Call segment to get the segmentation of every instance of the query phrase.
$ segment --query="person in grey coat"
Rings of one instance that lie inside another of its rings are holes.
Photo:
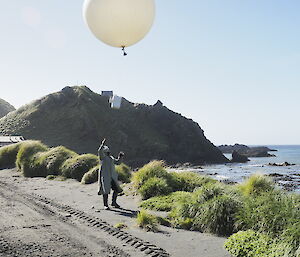
[[[125,153],[120,152],[117,159],[112,156],[109,147],[105,145],[106,139],[104,139],[101,144],[98,150],[98,154],[100,161],[101,165],[99,171],[99,188],[98,195],[103,195],[104,209],[109,210],[108,201],[108,193],[109,195],[112,188],[113,192],[112,201],[112,206],[117,207],[115,208],[120,208],[116,201],[117,199],[118,193],[122,192],[121,188],[118,181],[118,175],[115,169],[115,164],[120,164],[121,161]]]

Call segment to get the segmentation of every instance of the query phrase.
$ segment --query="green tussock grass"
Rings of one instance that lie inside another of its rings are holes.
[[[252,230],[247,230],[249,231],[241,231],[231,236],[227,241],[224,246],[229,252],[232,256],[241,257],[246,257],[244,256],[253,257],[265,256],[268,252],[269,245],[272,243],[272,239],[269,236],[256,232]]]
[[[15,165],[17,154],[21,145],[21,143],[16,143],[18,144],[7,145],[9,146],[4,146],[0,148],[0,169],[9,168],[11,168],[15,166]]]
[[[164,179],[169,182],[172,178],[171,174],[167,172],[164,162],[155,160],[145,165],[136,172],[133,176],[133,181],[137,189],[138,189],[143,186],[145,182],[149,179],[154,177]]]
[[[90,184],[94,183],[98,181],[99,171],[100,165],[98,165],[92,168],[87,172],[83,175],[81,182],[83,184]]]
[[[141,202],[140,207],[147,209],[159,211],[171,211],[173,207],[178,205],[181,202],[187,202],[191,197],[191,193],[178,191],[179,192],[174,192],[166,196],[163,196],[153,197],[147,200]]]
[[[255,174],[253,175],[252,175],[241,184],[238,186],[242,193],[247,196],[251,194],[256,194],[263,193],[274,190],[275,188],[275,184],[272,179],[263,175],[259,174]]]
[[[232,256],[237,257],[299,257],[300,251],[299,244],[294,249],[290,242],[288,242],[286,238],[271,238],[268,234],[255,231],[251,230],[241,231],[233,235],[228,239],[224,245],[226,249]]]
[[[129,227],[124,223],[121,222],[116,224],[115,223],[114,227],[120,229],[126,229]]]
[[[239,227],[242,229],[252,229],[256,231],[267,233],[273,236],[279,235],[290,226],[294,224],[300,220],[300,203],[298,197],[291,194],[286,193],[280,190],[277,190],[263,193],[259,196],[253,196],[245,198],[243,203],[243,209],[239,211],[238,217],[239,223]]]
[[[136,220],[139,227],[144,229],[148,231],[152,231],[154,232],[158,231],[158,223],[156,218],[154,215],[150,214],[146,211],[142,209],[138,214]]]
[[[300,196],[292,193],[287,193],[276,186],[272,179],[262,175],[256,174],[252,175],[239,185],[226,185],[210,178],[190,172],[177,173],[173,172],[167,172],[163,162],[155,161],[144,166],[134,175],[133,179],[136,190],[140,193],[143,199],[148,199],[139,204],[142,208],[160,211],[168,211],[169,215],[165,222],[175,227],[211,233],[223,236],[230,236],[226,244],[226,249],[234,256],[257,257],[300,257]]]
[[[230,235],[235,231],[236,215],[238,211],[242,206],[241,200],[238,194],[229,187],[221,184],[210,184],[212,185],[207,185],[195,191],[192,195],[189,201],[179,203],[177,207],[173,209],[170,215],[173,220],[174,225],[178,227],[188,227],[192,230],[217,234],[218,235]]]
[[[149,178],[138,190],[143,199],[148,199],[152,197],[164,195],[166,195],[172,192],[172,188],[170,187],[165,179],[161,178],[153,177],[154,178]]]
[[[272,187],[272,182],[268,183],[259,183],[258,190],[251,190],[251,193],[243,191],[244,195],[243,202],[243,208],[239,210],[237,217],[238,225],[239,230],[246,230],[246,232],[240,232],[231,236],[225,244],[227,250],[234,256],[240,257],[241,256],[250,257],[254,256],[263,257],[299,257],[300,255],[300,204],[300,196],[297,194],[287,193],[280,189]],[[245,181],[244,184],[250,183]],[[260,177],[260,181],[264,181]],[[267,242],[264,238],[268,238]],[[254,179],[250,177],[249,179]]]
[[[21,144],[16,159],[16,166],[18,170],[22,172],[22,174],[26,177],[46,177],[47,173],[45,169],[41,164],[39,157],[42,152],[45,152],[50,149],[45,145],[43,144],[39,141],[26,141]]]
[[[193,172],[172,172],[171,175],[172,177],[171,182],[172,180],[172,185],[173,191],[181,191],[192,192],[196,189],[201,187],[207,184],[212,184],[217,183],[217,181],[207,176],[202,176]]]
[[[196,189],[201,187],[207,184],[212,184],[217,183],[217,181],[206,176],[201,176],[195,173],[191,172],[183,172],[179,173],[175,172],[167,172],[164,161],[152,161],[144,166],[136,172],[133,176],[133,181],[136,188],[138,192],[142,197],[144,199],[148,199],[155,196],[166,195],[173,192],[180,191],[192,192]]]
[[[92,168],[100,164],[99,163],[98,157],[92,154],[85,154],[83,155],[79,155],[65,161],[62,166],[62,176],[66,177],[67,178],[73,178],[79,181],[81,181],[83,176],[87,172]]]
[[[76,153],[62,146],[57,146],[59,147],[52,148],[45,152],[40,153],[38,158],[39,158],[38,162],[46,169],[48,175],[54,175],[56,176],[62,174],[61,165],[67,160],[74,157],[79,156]]]
[[[123,163],[119,164],[121,165],[116,165],[115,169],[118,174],[118,180],[124,183],[130,183],[131,181],[132,173],[131,168]]]

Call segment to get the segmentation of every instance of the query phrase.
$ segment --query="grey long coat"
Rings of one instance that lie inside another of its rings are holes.
[[[99,147],[98,151],[98,155],[100,160],[101,165],[99,169],[99,180],[98,178],[99,184],[99,194],[110,194],[112,181],[113,182],[114,182],[119,191],[121,191],[120,184],[119,186],[118,179],[118,175],[115,169],[115,164],[119,164],[121,160],[121,158],[115,159],[112,155],[108,156],[107,154],[103,152],[103,148],[104,146],[103,144]]]

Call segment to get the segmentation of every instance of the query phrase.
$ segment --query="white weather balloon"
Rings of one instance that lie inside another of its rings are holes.
[[[83,16],[89,28],[98,39],[111,46],[124,48],[132,45],[143,39],[150,30],[154,21],[155,13],[155,4],[154,0],[85,0],[83,8]]]

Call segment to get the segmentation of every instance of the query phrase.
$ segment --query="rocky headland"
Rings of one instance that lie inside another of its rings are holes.
[[[278,150],[268,148],[268,147],[263,146],[251,147],[241,144],[235,144],[233,145],[222,145],[218,146],[219,150],[221,150],[223,154],[224,153],[231,154],[234,152],[236,152],[241,155],[248,157],[270,157],[275,156],[274,154],[270,154],[269,152],[273,152]]]
[[[109,102],[109,97],[95,93],[85,86],[77,86],[75,87],[66,87],[59,92],[53,93],[22,107],[0,119],[0,134],[7,135],[21,135],[28,139],[40,140],[50,146],[63,145],[79,153],[96,153],[101,139],[106,138],[114,154],[122,149],[126,154],[126,162],[133,167],[140,166],[154,159],[161,159],[172,165],[179,163],[190,163],[194,165],[201,165],[207,163],[225,163],[229,161],[218,148],[213,145],[205,136],[203,130],[196,122],[168,109],[159,100],[155,105],[138,104],[132,103],[123,98],[121,109],[111,109]]]

